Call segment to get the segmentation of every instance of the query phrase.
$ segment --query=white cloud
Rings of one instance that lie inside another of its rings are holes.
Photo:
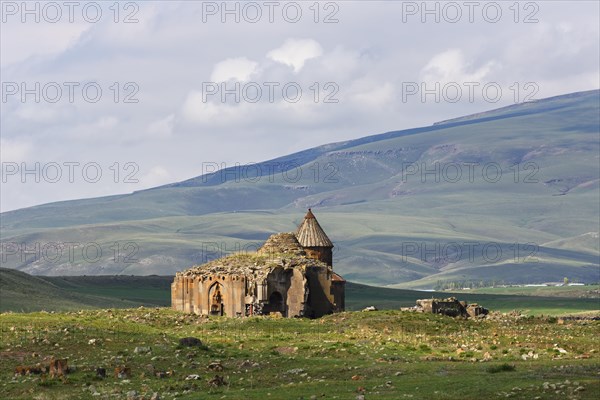
[[[234,126],[248,116],[248,104],[244,102],[231,104],[227,103],[223,103],[219,100],[213,101],[204,101],[203,95],[201,91],[193,91],[188,94],[181,109],[181,114],[185,120],[194,124],[208,126],[225,126],[227,125]]]
[[[154,121],[149,125],[147,130],[150,135],[157,137],[168,137],[172,135],[174,126],[175,116],[174,114],[171,114],[166,117],[162,119]]]
[[[202,123],[208,122],[217,117],[219,113],[218,106],[212,103],[203,101],[203,95],[201,91],[193,91],[188,94],[182,108],[182,114],[185,119],[191,122]]]
[[[151,167],[148,172],[140,177],[140,183],[144,188],[149,188],[172,182],[173,177],[171,175],[165,167],[161,165],[156,165]]]
[[[271,50],[267,55],[267,57],[277,62],[293,67],[294,72],[299,72],[303,67],[306,61],[320,56],[323,54],[323,50],[320,44],[314,40],[310,39],[287,39],[281,47]]]
[[[124,136],[121,130],[120,122],[119,118],[113,115],[100,115],[89,121],[79,121],[79,123],[73,123],[66,127],[64,132],[60,133],[61,137],[67,140],[68,145],[63,149],[67,151],[69,146],[78,146],[74,143],[84,144],[93,142],[97,143],[107,141],[111,143],[116,143],[116,140],[123,140]],[[52,132],[56,135],[55,131]]]
[[[339,47],[337,47],[332,51],[322,55],[322,68],[337,79],[345,78],[349,78],[360,70],[360,56],[358,52]]]
[[[2,23],[2,29],[0,66],[5,67],[9,65],[25,61],[33,57],[44,57],[55,56],[62,53],[76,45],[86,31],[87,32],[94,25],[85,22],[61,24],[39,23],[32,23],[24,24],[8,18],[7,23]]]
[[[390,105],[394,99],[394,93],[395,95],[394,87],[391,83],[387,82],[379,84],[373,82],[372,85],[353,95],[352,98],[359,106],[366,106],[379,109]]]
[[[97,121],[95,125],[98,129],[112,129],[118,125],[119,121],[115,116],[104,116]]]
[[[32,122],[49,124],[68,120],[70,115],[74,112],[73,107],[68,105],[56,104],[49,104],[44,102],[36,103],[28,102],[30,103],[19,103],[14,111],[13,115],[18,118],[23,122],[30,123]]]
[[[442,83],[453,82],[463,83],[464,82],[479,82],[488,76],[496,65],[495,61],[490,61],[477,68],[473,66],[473,63],[465,59],[462,49],[453,48],[436,55],[424,66],[420,73],[422,79],[426,82],[438,82]]]
[[[578,74],[592,66],[598,66],[599,46],[598,39],[600,34],[597,26],[593,28],[584,24],[573,24],[563,21],[554,24],[547,22],[541,22],[532,27],[530,34],[515,42],[504,51],[503,57],[515,72],[522,72],[539,77],[556,79],[561,75],[572,73]]]
[[[28,160],[31,156],[32,144],[27,140],[12,139],[0,138],[0,158],[4,162],[20,162]]]
[[[242,82],[249,81],[251,77],[257,73],[258,63],[242,57],[243,58],[230,58],[222,61],[216,64],[211,75],[211,82],[225,82],[230,80],[234,80]]]

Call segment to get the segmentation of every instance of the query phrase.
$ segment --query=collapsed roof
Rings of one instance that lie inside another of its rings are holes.
[[[322,267],[329,268],[326,263],[307,257],[305,252],[293,233],[279,233],[270,236],[257,252],[238,253],[210,261],[201,265],[197,265],[176,274],[176,276],[199,277],[207,277],[213,275],[224,274],[257,278],[265,277],[276,268],[297,268],[303,270],[308,267]]]

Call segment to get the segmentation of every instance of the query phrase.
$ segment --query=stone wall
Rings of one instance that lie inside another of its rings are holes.
[[[441,314],[449,316],[460,316],[465,315],[466,311],[463,306],[460,302],[454,301],[435,301],[432,305],[432,312],[434,313]]]
[[[204,315],[221,315],[220,309],[215,310],[214,306],[218,305],[215,301],[215,296],[218,292],[221,297],[221,303],[222,315],[232,316],[243,316],[245,313],[245,308],[244,301],[246,293],[245,277],[224,274],[199,278],[197,286],[197,297],[194,303],[195,306],[194,313]]]
[[[331,288],[331,272],[328,268],[320,267],[307,267],[305,273],[309,289],[307,310],[308,314],[307,316],[313,318],[317,318],[330,313],[334,311],[333,302],[334,304],[334,299]]]
[[[288,317],[300,317],[305,315],[305,310],[307,298],[307,290],[306,292],[307,281],[302,272],[298,270],[294,269],[290,279],[290,286],[288,290],[287,297]]]
[[[176,276],[171,286],[171,300],[172,308],[179,311],[201,315],[247,316],[247,304],[260,305],[251,307],[253,313],[268,313],[277,311],[286,317],[318,317],[338,311],[343,311],[345,307],[344,296],[344,281],[332,282],[330,269],[323,266],[311,266],[303,270],[292,268],[275,268],[267,276],[265,280],[256,282],[243,276],[227,274],[220,274],[204,276]]]
[[[331,267],[332,265],[332,249],[328,247],[307,247],[303,249],[306,253],[307,257],[324,262],[326,264]]]
[[[466,309],[467,312],[470,317],[477,317],[483,315],[487,315],[489,311],[485,308],[477,304],[470,304]]]
[[[290,279],[293,273],[293,269],[285,269],[278,267],[280,268],[275,268],[267,275],[266,296],[264,299],[266,302],[264,309],[264,313],[281,312],[284,317],[288,315],[288,291],[291,284]]]
[[[177,276],[171,286],[171,300],[172,308],[179,311],[201,315],[224,315],[231,316],[244,315],[245,311],[245,278],[243,277],[228,275],[201,277],[187,276]],[[217,294],[219,298],[218,304],[215,301]],[[217,308],[213,306],[218,305]]]
[[[335,306],[334,312],[340,312],[345,310],[345,281],[332,281],[331,289],[334,300]]]

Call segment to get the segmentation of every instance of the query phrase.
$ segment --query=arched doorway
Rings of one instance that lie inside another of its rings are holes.
[[[212,285],[209,291],[209,297],[208,301],[210,313],[212,315],[216,315],[220,316],[224,315],[224,308],[222,290],[222,286],[218,283],[214,283],[216,284]]]
[[[279,312],[284,316],[286,316],[285,309],[285,303],[284,305],[283,297],[280,292],[276,291],[275,291],[269,296],[269,300],[268,307],[269,312]]]

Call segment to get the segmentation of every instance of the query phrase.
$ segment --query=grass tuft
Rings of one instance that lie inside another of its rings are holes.
[[[502,363],[504,364],[490,366],[485,370],[489,373],[510,372],[512,372],[516,370],[516,369],[515,365],[508,364],[506,363]]]

